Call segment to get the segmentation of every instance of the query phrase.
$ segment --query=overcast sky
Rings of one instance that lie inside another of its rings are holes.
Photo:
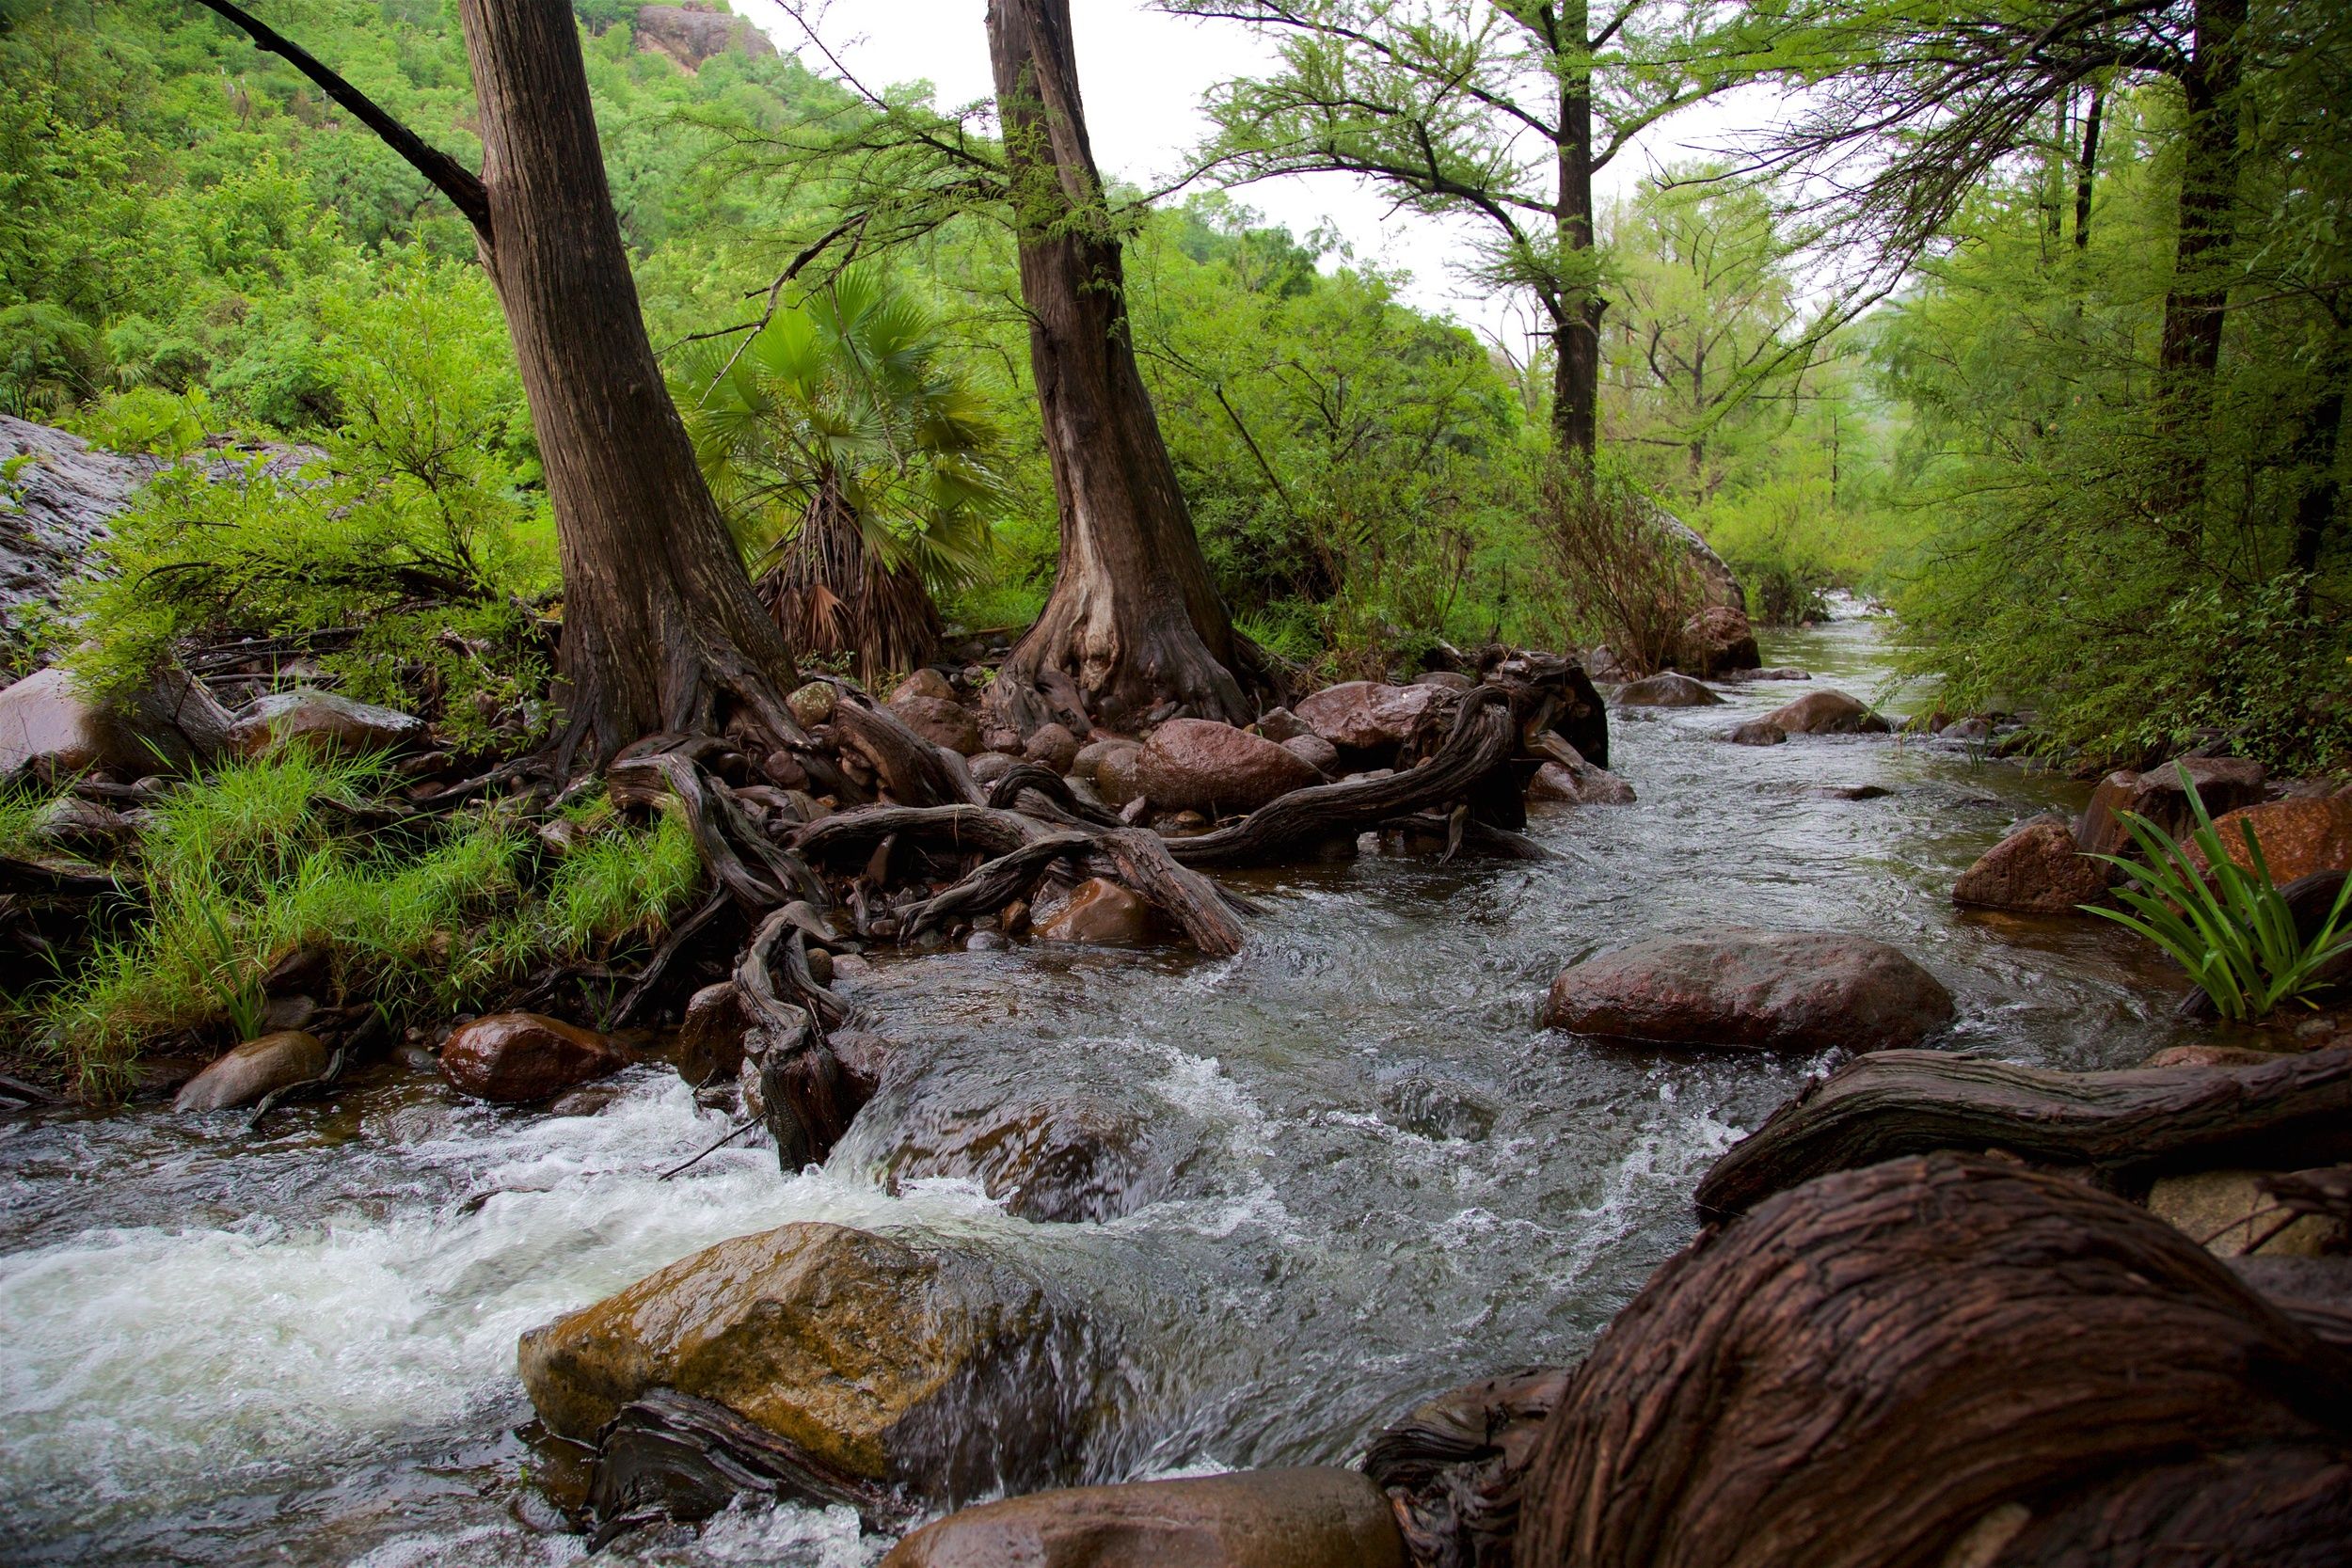
[[[1247,27],[1170,18],[1139,0],[1072,0],[1082,88],[1092,146],[1104,172],[1152,189],[1182,171],[1186,154],[1208,133],[1200,100],[1213,84],[1269,68],[1272,52]],[[1391,214],[1380,195],[1343,176],[1312,176],[1263,182],[1235,193],[1235,198],[1302,236],[1322,223],[1336,228],[1359,257],[1413,273],[1407,296],[1417,305],[1503,337],[1516,352],[1526,321],[1505,302],[1485,296],[1458,277],[1450,261],[1461,253],[1466,229],[1407,214]],[[820,29],[851,71],[870,87],[927,80],[946,106],[993,95],[984,27],[985,0],[840,0]],[[1671,160],[1726,134],[1727,113],[1706,104],[1652,134],[1603,172],[1601,200],[1628,190],[1655,162]],[[824,62],[800,50],[802,36],[772,0],[734,0],[734,8],[764,26],[782,50],[801,53],[811,70],[825,71]]]

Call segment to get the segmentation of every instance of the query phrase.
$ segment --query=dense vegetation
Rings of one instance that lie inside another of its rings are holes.
[[[2352,743],[2338,473],[2346,353],[2341,210],[2346,38],[2334,8],[2258,8],[2241,29],[2225,110],[2235,135],[2222,218],[2196,262],[2228,304],[2212,386],[2192,409],[2157,374],[2176,272],[2189,77],[2070,57],[2048,82],[1989,77],[1928,102],[1940,8],[1886,15],[1783,2],[1629,40],[1597,65],[1659,97],[1641,48],[1712,49],[1716,65],[1666,94],[1687,97],[1758,74],[1805,85],[1824,109],[1766,150],[1898,168],[1987,103],[1978,157],[1934,191],[1914,183],[1867,211],[1817,202],[1837,181],[1754,182],[1730,166],[1668,170],[1599,216],[1591,277],[1553,276],[1598,291],[1601,460],[1700,528],[1744,576],[1759,617],[1801,618],[1834,586],[1891,597],[1954,706],[2030,709],[2047,739],[2099,762],[2215,739],[2288,766],[2331,766]],[[180,0],[130,0],[99,11],[17,0],[1,10],[0,407],[128,450],[183,451],[219,433],[316,443],[326,455],[310,476],[161,483],[116,548],[139,588],[92,595],[102,673],[231,618],[252,631],[366,626],[336,670],[371,694],[509,735],[539,735],[542,654],[531,622],[557,588],[529,420],[468,226],[422,180],[284,64]],[[1543,519],[1555,378],[1549,343],[1521,357],[1400,303],[1396,280],[1213,194],[1123,208],[1136,348],[1211,565],[1244,630],[1281,654],[1340,672],[1410,661],[1435,640],[1592,641],[1607,630],[1562,594]],[[915,477],[883,481],[930,391],[842,392],[860,351],[825,319],[824,267],[771,294],[783,261],[836,225],[849,179],[791,155],[795,127],[861,125],[877,112],[789,57],[724,51],[691,70],[635,44],[628,5],[579,6],[612,189],[650,325],[752,565],[801,529],[825,464],[879,498],[861,526],[881,571],[926,578],[950,626],[1016,626],[1041,604],[1054,569],[1054,516],[1004,223],[975,210],[863,258],[857,275],[921,320],[924,359],[974,433]],[[455,7],[434,0],[309,0],[278,20],[353,82],[463,161],[479,156]],[[2111,25],[2115,40],[2188,55],[2191,8],[2142,6]],[[1893,141],[1872,142],[1833,111],[1910,82]],[[902,636],[867,642],[868,670],[929,646],[924,607],[901,594]],[[780,311],[751,356],[704,335],[757,320],[771,299]],[[1833,280],[1871,272],[1891,293],[1863,313]],[[798,382],[753,384],[795,333]]]

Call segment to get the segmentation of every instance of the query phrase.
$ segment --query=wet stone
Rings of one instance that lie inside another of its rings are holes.
[[[297,1029],[266,1034],[240,1045],[213,1062],[180,1090],[173,1108],[181,1112],[215,1110],[252,1103],[278,1090],[323,1076],[329,1064],[329,1053],[319,1037]]]
[[[628,1056],[607,1037],[539,1014],[505,1013],[486,1016],[459,1026],[443,1045],[439,1065],[443,1076],[454,1088],[472,1098],[504,1103],[529,1103],[621,1070]]]

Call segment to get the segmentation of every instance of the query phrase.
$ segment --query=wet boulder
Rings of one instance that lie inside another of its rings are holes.
[[[883,1560],[884,1568],[1005,1568],[1017,1564],[1065,1568],[1407,1568],[1406,1552],[1385,1494],[1362,1474],[1335,1466],[1241,1471],[1211,1477],[1082,1487],[1033,1494],[969,1508],[934,1522],[902,1540]]]
[[[426,731],[422,721],[405,713],[318,689],[301,689],[264,695],[240,710],[230,733],[230,743],[240,755],[251,756],[275,746],[300,745],[321,754],[352,755],[399,750],[421,740]]]
[[[883,1160],[886,1183],[894,1193],[909,1180],[945,1177],[972,1179],[1014,1214],[1040,1222],[1101,1222],[1129,1213],[1157,1197],[1167,1176],[1151,1155],[1152,1129],[1144,1117],[1101,1095],[1077,1093],[1061,1097],[1003,1103],[977,1110],[932,1115],[913,1112]]]
[[[1892,728],[1886,721],[1855,697],[1832,689],[1815,690],[1763,716],[1762,721],[1774,724],[1789,735],[1811,735],[1888,734]]]
[[[621,1070],[629,1062],[626,1052],[608,1037],[536,1013],[512,1012],[485,1016],[457,1027],[443,1045],[440,1060],[441,1075],[460,1092],[473,1098],[502,1103],[531,1103]]]
[[[978,721],[969,709],[952,699],[919,693],[909,694],[904,685],[891,699],[888,709],[910,730],[931,744],[966,756],[983,750]]]
[[[1057,722],[1048,722],[1031,733],[1023,748],[1025,760],[1046,767],[1058,774],[1067,774],[1073,767],[1080,746],[1077,739],[1067,727]]]
[[[1545,1024],[1588,1036],[1626,1041],[1749,1050],[1868,1051],[1913,1046],[1953,1018],[1953,999],[1943,985],[1899,950],[1872,939],[1831,933],[1729,929],[1704,936],[1650,938],[1565,968],[1551,986],[1542,1018]]]
[[[230,717],[204,688],[175,666],[166,666],[150,685],[111,709],[90,702],[66,669],[53,665],[0,689],[0,778],[27,772],[56,781],[99,769],[134,777],[184,770],[221,752],[228,745]]]
[[[2216,825],[2226,857],[2242,867],[2251,869],[2251,858],[2243,837],[2250,827],[2274,882],[2280,886],[2324,873],[2352,871],[2352,797],[2337,797],[2293,800],[2246,806],[2217,816]]]
[[[2238,758],[2185,758],[2139,772],[2121,770],[2109,774],[2097,785],[2075,828],[2076,846],[2086,852],[2121,855],[2132,852],[2134,846],[2121,816],[2126,811],[2147,818],[2177,837],[2185,835],[2196,820],[2183,784],[2184,773],[2214,817],[2261,801],[2265,772],[2261,764]]]
[[[1107,749],[1097,756],[1092,783],[1103,800],[1112,808],[1121,808],[1143,798],[1143,745],[1129,741],[1106,743]]]
[[[1285,749],[1299,756],[1321,773],[1329,774],[1337,771],[1341,760],[1338,749],[1324,738],[1311,733],[1302,733],[1278,742]]]
[[[1079,748],[1073,756],[1068,771],[1070,776],[1092,782],[1096,781],[1103,761],[1118,752],[1138,750],[1140,743],[1122,737],[1099,736]]]
[[[674,1045],[675,1057],[682,1079],[695,1086],[729,1082],[739,1077],[744,1058],[746,1037],[755,1022],[740,988],[731,978],[700,989],[689,999]]]
[[[1724,699],[1701,682],[1678,672],[1669,671],[1627,683],[1616,691],[1614,701],[1618,707],[1679,707],[1721,705]]]
[[[1789,734],[1778,724],[1763,720],[1753,720],[1740,724],[1728,733],[1726,737],[1730,743],[1747,746],[1772,746],[1787,743]]]
[[[1709,605],[1692,616],[1679,630],[1675,657],[1680,668],[1708,679],[1760,666],[1760,653],[1748,617],[1740,608],[1726,604]]]
[[[1114,880],[1097,877],[1081,883],[1061,905],[1038,922],[1035,934],[1045,942],[1109,945],[1134,945],[1149,941],[1153,933],[1152,908],[1138,895]]]
[[[246,1041],[214,1061],[180,1089],[174,1107],[178,1112],[209,1111],[253,1103],[278,1090],[322,1077],[329,1064],[329,1052],[317,1037],[302,1030],[284,1030]]]
[[[2022,824],[1971,864],[1956,881],[1952,895],[1955,903],[1970,907],[2034,913],[2059,914],[2074,912],[2079,905],[2100,898],[2108,884],[2108,867],[2079,851],[2071,827],[2061,816],[2046,816]]]
[[[1140,792],[1163,812],[1196,810],[1212,816],[1250,812],[1289,791],[1323,782],[1313,765],[1278,744],[1228,724],[1203,720],[1177,719],[1156,727],[1138,757],[1136,780]]]
[[[828,1470],[938,1501],[972,1497],[997,1486],[1025,1490],[1069,1477],[1104,1402],[1098,1387],[1109,1362],[1101,1330],[1051,1302],[1036,1282],[980,1252],[923,1246],[834,1224],[799,1223],[723,1242],[675,1262],[611,1297],[523,1335],[517,1357],[522,1383],[540,1418],[555,1434],[590,1443],[623,1406],[661,1387],[715,1403],[795,1446]]]
[[[1632,787],[1616,774],[1591,765],[1579,756],[1573,764],[1558,760],[1544,761],[1528,784],[1528,799],[1531,804],[1588,805],[1632,803],[1636,798]]]
[[[1310,694],[1295,705],[1295,716],[1314,733],[1343,751],[1391,751],[1408,740],[1418,723],[1444,699],[1439,689],[1420,685],[1400,687],[1367,681],[1349,681]]]

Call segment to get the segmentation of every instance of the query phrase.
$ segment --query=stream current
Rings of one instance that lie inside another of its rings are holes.
[[[796,1220],[827,1220],[989,1250],[1084,1306],[1118,1351],[1118,1405],[1086,1456],[1093,1481],[1350,1458],[1371,1431],[1426,1396],[1503,1369],[1570,1361],[1694,1227],[1688,1196],[1706,1165],[1827,1062],[1617,1050],[1547,1032],[1532,1022],[1552,974],[1586,952],[1645,935],[1748,926],[1843,930],[1896,942],[1948,984],[1960,1008],[1948,1045],[2069,1069],[2127,1065],[2174,1038],[2174,976],[2104,926],[1960,915],[1947,901],[1953,877],[2021,816],[2081,803],[2083,787],[1918,737],[1802,737],[1768,750],[1722,743],[1732,724],[1822,685],[1870,696],[1885,675],[1884,622],[1851,620],[1768,638],[1767,658],[1812,670],[1814,682],[1724,686],[1725,706],[1612,713],[1613,761],[1639,803],[1553,811],[1530,830],[1557,859],[1446,865],[1398,855],[1240,879],[1268,908],[1235,959],[1041,948],[883,958],[844,988],[871,1026],[912,1054],[824,1167],[786,1178],[765,1147],[722,1150],[670,1182],[656,1178],[725,1130],[667,1068],[633,1068],[599,1114],[566,1117],[479,1106],[396,1069],[247,1131],[244,1115],[46,1112],[0,1122],[0,1562],[554,1565],[586,1558],[543,1490],[514,1358],[519,1334],[713,1242]],[[1145,1119],[1153,1152],[1143,1206],[1106,1224],[1034,1224],[1008,1214],[969,1181],[882,1182],[882,1151],[963,1109],[1079,1090]],[[845,1509],[731,1511],[702,1531],[639,1532],[594,1561],[853,1568],[881,1554]]]

